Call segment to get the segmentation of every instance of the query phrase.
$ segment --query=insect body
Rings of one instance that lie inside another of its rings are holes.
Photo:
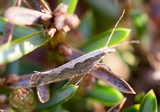
[[[110,49],[113,47],[115,47],[121,45],[122,43],[108,47],[108,44],[113,34],[115,29],[118,24],[124,13],[124,10],[123,13],[116,24],[108,40],[106,45],[102,48],[98,49],[84,55],[79,57],[79,58],[73,60],[57,68],[53,69],[49,71],[41,72],[35,72],[35,74],[31,76],[31,84],[36,85],[41,85],[53,82],[58,79],[65,79],[72,76],[72,78],[77,75],[81,75],[84,74],[82,77],[76,84],[78,84],[83,77],[89,72],[97,68],[101,68],[103,67],[107,68],[106,71],[108,71],[108,74],[113,75],[114,79],[113,83],[114,81],[115,83],[116,79],[120,79],[122,83],[123,82],[125,82],[123,83],[129,87],[125,87],[129,90],[126,91],[129,93],[135,93],[133,89],[122,79],[117,75],[113,73],[110,69],[106,64],[100,63],[99,62],[104,56],[110,53],[115,52],[115,49]],[[132,43],[138,43],[138,41],[132,41],[128,42],[123,43],[125,44]],[[121,85],[117,85],[115,84],[117,88],[120,88]],[[124,92],[127,92],[125,91],[121,90]]]
[[[56,78],[60,79],[64,77],[67,77],[72,76],[77,74],[78,75],[86,73],[92,70],[96,67],[96,65],[104,56],[105,55],[109,53],[114,52],[114,49],[108,49],[105,47],[106,48],[102,48],[91,52],[78,58],[71,61],[57,68],[53,69],[49,71],[43,72],[36,72],[33,76],[32,74],[31,80],[31,84],[44,84],[52,82],[52,81],[58,79]]]

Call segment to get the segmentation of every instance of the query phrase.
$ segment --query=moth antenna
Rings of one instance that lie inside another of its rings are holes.
[[[123,9],[123,11],[120,17],[114,27],[112,31],[106,44],[105,47],[108,47],[108,45],[112,37],[114,32],[120,21],[124,15],[125,11],[125,9]]]
[[[131,40],[133,41],[122,42],[118,44],[114,45],[113,45],[107,48],[111,48],[116,47],[121,45],[133,43],[134,44],[139,44],[141,42],[137,40]]]

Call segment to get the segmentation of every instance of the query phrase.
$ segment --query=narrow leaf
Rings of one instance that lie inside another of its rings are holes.
[[[86,53],[94,50],[100,48],[104,47],[107,42],[108,39],[112,31],[113,30],[109,30],[109,31],[104,32],[90,39],[86,44],[79,48],[82,50],[82,51]],[[108,46],[114,45],[121,42],[127,38],[131,30],[126,28],[117,28],[114,33],[111,40],[110,41]]]
[[[131,14],[131,18],[133,25],[136,29],[139,35],[141,35],[145,33],[146,33],[147,30],[148,18],[147,14],[141,11],[136,9],[137,10],[132,10]]]
[[[41,31],[33,34],[31,34],[29,35],[18,39],[11,42],[12,43],[2,45],[0,48],[0,64],[1,64],[14,61],[14,60],[18,59],[24,55],[25,55],[30,52],[39,47],[45,43],[50,40],[50,37],[45,35],[44,30]]]
[[[145,97],[145,93],[144,92],[137,94],[135,97],[135,101],[138,103],[140,103],[143,99]]]
[[[119,10],[119,6],[117,5],[114,4],[116,3],[104,0],[100,2],[97,0],[86,0],[87,3],[92,6],[95,10],[104,15],[108,17],[109,16],[111,18],[117,18]]]
[[[81,18],[81,23],[78,28],[83,35],[83,37],[86,39],[84,40],[89,40],[90,39],[93,32],[94,26],[94,22],[93,11],[89,10],[84,14],[84,15],[82,19]]]
[[[112,106],[116,104],[122,100],[123,98],[123,94],[116,89],[112,87],[106,86],[97,85],[94,89],[87,93],[87,97],[92,98],[90,99],[96,100],[103,104],[107,106]]]
[[[124,110],[121,111],[123,112],[138,112],[139,110],[140,104],[136,104],[134,105],[129,107],[124,109]]]
[[[37,107],[36,108],[37,110],[42,109],[49,108],[50,107],[54,107],[67,101],[73,97],[75,93],[78,88],[78,86],[72,85],[67,85],[69,86],[65,86],[65,87],[58,90],[52,94],[50,100],[44,104],[37,102]]]
[[[139,112],[157,112],[157,100],[153,90],[150,90],[147,94],[142,101],[140,105]]]

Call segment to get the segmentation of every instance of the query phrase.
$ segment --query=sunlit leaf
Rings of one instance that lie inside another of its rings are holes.
[[[123,112],[138,112],[139,110],[140,104],[136,104],[134,105],[129,107],[124,109],[124,110],[121,111]]]
[[[123,94],[116,89],[112,87],[108,86],[105,86],[97,85],[94,89],[87,93],[87,97],[92,98],[90,99],[96,100],[103,104],[107,106],[112,106],[116,104],[122,100],[123,98]]]
[[[137,94],[135,97],[135,101],[138,103],[140,103],[143,99],[145,97],[145,93],[144,92]]]
[[[140,105],[139,112],[157,112],[157,100],[155,94],[153,90],[150,90],[146,95],[142,101]]]
[[[51,39],[50,37],[45,35],[44,30],[36,33],[34,33],[29,35],[15,40],[8,44],[3,44],[5,45],[0,46],[0,64],[1,64],[14,61],[14,60],[18,59],[24,55],[25,55],[30,52],[39,47]]]
[[[65,87],[58,90],[52,94],[50,96],[50,100],[47,102],[43,104],[38,102],[37,103],[37,107],[36,108],[37,110],[42,109],[49,108],[50,107],[54,107],[67,101],[73,97],[78,87],[79,86],[71,85],[67,85],[69,86],[65,86]]]
[[[109,30],[109,31],[104,32],[90,39],[86,44],[79,48],[82,50],[82,51],[86,53],[102,47],[104,47],[107,42],[108,39],[112,31],[113,30]],[[110,41],[108,46],[114,45],[120,42],[121,42],[127,38],[131,30],[126,28],[117,28],[114,33],[111,40]]]

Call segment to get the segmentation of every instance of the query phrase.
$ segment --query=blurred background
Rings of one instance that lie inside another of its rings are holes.
[[[120,23],[118,27],[131,29],[131,32],[129,36],[126,41],[133,40],[139,40],[141,44],[137,45],[124,45],[116,48],[116,53],[108,54],[103,61],[117,74],[127,81],[136,92],[138,94],[142,93],[146,93],[150,90],[153,89],[156,95],[158,103],[160,102],[160,30],[159,32],[160,24],[160,0],[79,0],[76,8],[75,15],[76,13],[84,25],[80,25],[78,29],[73,30],[66,34],[65,41],[73,47],[78,49],[84,43],[98,34],[113,28],[116,22],[120,16],[124,8],[126,10],[125,14]],[[51,50],[44,47],[41,47],[26,55],[22,58],[12,63],[7,64],[1,71],[1,77],[4,77],[8,74],[15,74],[20,75],[32,73],[34,71],[39,70],[37,71],[48,70],[57,67],[61,65],[67,61],[64,57],[59,55],[56,51]],[[72,112],[97,112],[99,111],[104,112],[110,107],[104,106],[101,103],[95,102],[94,103],[84,97],[84,90],[85,86],[81,86],[74,97],[63,105],[66,110],[70,110]],[[135,95],[122,94],[127,97],[127,100],[123,107],[123,109],[128,107],[137,103],[135,100]],[[3,18],[4,11],[11,6],[10,1],[2,0],[0,2],[0,14]],[[57,89],[64,85],[64,81],[51,84],[50,88],[55,88],[50,91],[52,92]],[[47,0],[48,4],[53,12],[57,5],[57,0]],[[86,76],[82,83],[89,78],[90,88],[94,88],[94,79]],[[40,29],[43,29],[38,26],[32,26]],[[105,85],[107,85],[100,81],[98,83]],[[27,7],[25,3],[23,3],[23,6]]]

